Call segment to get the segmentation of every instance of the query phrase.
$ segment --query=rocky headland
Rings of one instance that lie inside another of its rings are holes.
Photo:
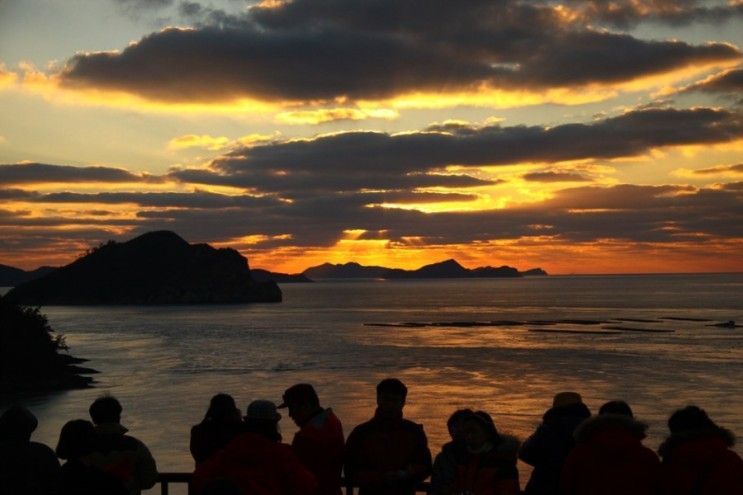
[[[87,374],[95,373],[95,370],[77,366],[86,360],[73,357],[66,353],[67,349],[62,335],[56,334],[49,324],[46,317],[35,308],[24,307],[11,303],[3,297],[0,300],[0,392],[21,392],[47,390],[60,390],[89,387],[93,380]]]
[[[122,243],[111,241],[93,249],[72,263],[33,280],[18,285],[4,296],[8,302],[30,305],[139,305],[270,302],[281,302],[282,292],[274,281],[257,281],[251,275],[247,259],[231,248],[216,249],[206,244],[190,244],[173,232],[156,230]]]

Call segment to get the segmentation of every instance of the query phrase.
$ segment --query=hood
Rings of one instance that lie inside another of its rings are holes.
[[[702,455],[706,455],[708,449],[726,449],[735,446],[735,435],[729,430],[721,427],[696,430],[691,430],[679,432],[671,435],[661,444],[658,451],[661,456],[665,458],[673,454],[673,451],[686,446],[697,447],[703,447],[694,449]]]
[[[578,426],[574,433],[574,437],[577,442],[582,442],[610,437],[641,440],[645,438],[648,425],[644,423],[627,416],[610,414],[605,414],[587,419]]]
[[[543,417],[543,423],[558,430],[563,430],[572,433],[577,426],[584,420],[591,416],[590,411],[586,405],[582,403],[578,403],[565,406],[553,407],[546,411]]]

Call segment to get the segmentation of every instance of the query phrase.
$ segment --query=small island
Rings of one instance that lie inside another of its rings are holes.
[[[83,375],[95,373],[92,369],[76,366],[86,360],[73,357],[65,352],[67,348],[63,336],[59,334],[55,335],[46,318],[37,308],[24,307],[8,302],[5,297],[0,297],[0,392],[17,392],[61,390],[89,387],[92,383],[92,378]]]
[[[167,231],[148,232],[124,243],[110,241],[90,250],[76,261],[38,278],[20,284],[5,295],[7,302],[28,305],[145,305],[277,302],[282,301],[282,292],[274,281],[257,281],[251,275],[247,259],[233,249],[217,249],[205,244],[190,244],[173,232]]]
[[[462,278],[516,278],[526,276],[547,276],[546,272],[540,268],[536,268],[521,272],[517,269],[509,266],[492,267],[488,266],[471,269],[466,268],[453,259],[427,265],[414,270],[408,270],[378,266],[364,266],[354,262],[342,264],[334,264],[326,263],[306,269],[302,274],[312,279],[336,279],[340,278],[351,279],[439,279]]]

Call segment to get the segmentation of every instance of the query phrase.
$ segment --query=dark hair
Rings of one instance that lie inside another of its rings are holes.
[[[122,410],[122,406],[116,398],[112,396],[103,396],[95,400],[91,405],[89,409],[89,413],[92,419],[95,424],[110,423],[118,423],[120,420]]]
[[[455,424],[466,418],[466,417],[475,413],[470,409],[459,409],[450,415],[447,421],[447,428],[450,435],[452,435]]]
[[[93,451],[96,437],[95,427],[91,422],[82,419],[78,419],[67,422],[62,428],[58,442],[55,451],[58,457],[65,459],[76,459]]]
[[[23,406],[17,405],[13,405],[4,412],[0,418],[0,440],[12,440],[28,442],[33,432],[38,427],[38,420],[32,412]]]
[[[390,393],[400,395],[404,398],[407,396],[407,388],[399,379],[393,378],[387,378],[378,383],[376,390],[378,396],[384,393]]]
[[[706,430],[718,430],[719,426],[712,421],[704,410],[694,405],[690,405],[682,409],[677,410],[669,417],[668,424],[671,433],[677,433],[685,431]]]
[[[319,397],[311,384],[304,383],[300,383],[292,386],[287,389],[282,396],[283,402],[279,407],[285,407],[291,405],[300,405],[305,404],[312,408],[320,408]]]
[[[614,400],[606,403],[601,406],[598,414],[601,415],[609,414],[626,416],[632,418],[633,418],[633,414],[632,410],[628,404],[624,401],[620,400]]]
[[[282,436],[278,427],[278,422],[268,419],[245,418],[244,429],[249,432],[255,433],[277,442],[281,442]]]
[[[225,422],[236,416],[236,412],[238,410],[233,397],[228,394],[220,393],[215,395],[211,398],[209,407],[204,418],[205,421],[210,420],[218,422]]]

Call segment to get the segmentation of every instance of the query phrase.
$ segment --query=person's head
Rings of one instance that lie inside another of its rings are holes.
[[[492,419],[490,415],[483,411],[476,411],[462,417],[461,422],[464,439],[469,449],[474,450],[479,450],[487,443],[494,444],[498,443],[499,435]]]
[[[318,396],[311,384],[301,383],[292,386],[285,391],[282,397],[282,402],[277,408],[288,408],[289,415],[297,425],[301,427],[315,414],[321,409]]]
[[[614,400],[606,403],[601,406],[598,413],[600,415],[604,415],[608,414],[625,416],[633,419],[633,414],[632,410],[628,404],[624,401],[620,400]]]
[[[582,403],[582,398],[580,394],[576,392],[570,391],[564,391],[556,394],[553,399],[553,408],[557,408],[571,406]]]
[[[694,405],[690,405],[682,409],[677,410],[669,417],[668,426],[672,434],[690,431],[719,430],[719,426],[712,421],[704,410]]]
[[[407,387],[399,380],[395,378],[388,378],[381,381],[376,387],[377,409],[378,414],[383,417],[394,418],[401,416],[404,407],[407,394]]]
[[[89,409],[89,413],[92,420],[96,425],[111,423],[119,423],[121,418],[122,406],[116,398],[112,396],[103,396],[95,400],[91,405]]]
[[[38,425],[38,421],[32,412],[23,406],[15,405],[5,411],[0,418],[0,440],[26,442],[30,441],[31,435]]]
[[[240,410],[238,409],[232,396],[222,393],[220,393],[213,396],[210,401],[210,404],[204,419],[220,423],[231,423],[240,421]]]
[[[246,412],[245,421],[246,430],[255,433],[259,434],[276,441],[281,441],[281,435],[279,429],[278,423],[282,416],[278,412],[274,403],[267,400],[254,400],[249,405]]]
[[[96,434],[95,428],[93,424],[86,420],[78,419],[67,422],[63,427],[55,450],[58,457],[62,459],[71,460],[79,458],[92,452],[94,449]]]
[[[464,434],[462,426],[462,420],[469,415],[475,413],[470,409],[458,409],[447,419],[447,427],[450,437],[455,441],[464,441]]]

